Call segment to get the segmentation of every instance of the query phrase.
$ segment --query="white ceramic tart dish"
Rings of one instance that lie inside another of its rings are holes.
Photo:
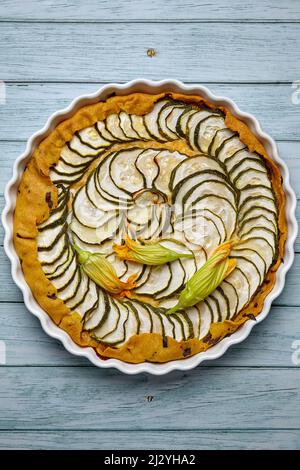
[[[158,82],[136,80],[123,85],[113,84],[105,86],[94,94],[79,97],[66,109],[53,114],[43,129],[29,139],[25,153],[15,161],[13,176],[5,191],[6,204],[2,217],[5,234],[4,248],[11,261],[13,279],[22,290],[27,308],[40,319],[43,329],[51,336],[61,340],[67,350],[76,355],[84,356],[99,367],[114,367],[128,374],[144,372],[160,375],[175,370],[189,370],[205,360],[218,358],[232,345],[245,340],[254,325],[266,317],[273,301],[283,289],[286,274],[293,261],[297,225],[295,217],[296,198],[290,186],[288,169],[278,155],[275,142],[263,132],[254,116],[241,112],[231,100],[213,95],[206,87],[188,86],[173,80]]]

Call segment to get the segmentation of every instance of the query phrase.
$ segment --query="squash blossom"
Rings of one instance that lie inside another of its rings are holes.
[[[177,304],[166,312],[168,314],[172,314],[181,309],[193,306],[208,297],[232,271],[236,266],[236,259],[229,259],[230,252],[233,242],[226,242],[222,244],[214,251],[212,255],[206,262],[188,281],[185,288],[182,291],[179,297]]]
[[[191,253],[183,253],[177,252],[161,245],[161,242],[142,244],[127,237],[124,244],[120,245],[114,244],[113,248],[118,257],[122,260],[126,260],[154,266],[158,265],[162,265],[180,258],[192,258],[195,256]]]
[[[80,249],[77,245],[73,245],[78,255],[78,260],[82,268],[89,277],[98,285],[108,292],[115,294],[120,294],[132,289],[137,285],[134,282],[136,274],[131,275],[126,282],[121,281],[118,277],[116,272],[113,266],[102,253],[94,253]]]

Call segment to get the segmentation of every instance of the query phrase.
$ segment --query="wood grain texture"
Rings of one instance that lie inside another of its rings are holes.
[[[282,450],[300,448],[300,430],[242,430],[218,431],[200,430],[186,431],[182,430],[170,431],[106,431],[92,431],[88,430],[80,431],[55,431],[24,431],[0,432],[0,449],[68,449],[72,450],[79,449],[91,450],[96,449],[141,450],[154,449],[163,450],[167,449],[182,450],[191,449],[207,450],[211,449],[222,450],[234,450],[238,448],[246,450],[264,449],[269,450],[278,449]]]
[[[216,429],[220,430],[233,429],[300,429],[300,416],[298,412],[300,405],[300,368],[237,368],[209,367],[197,368],[187,373],[177,371],[162,377],[141,374],[137,376],[127,376],[117,371],[100,369],[93,367],[54,367],[50,369],[43,367],[8,367],[0,369],[0,429],[27,430],[59,430],[80,429],[105,430],[109,428],[117,430],[169,430]],[[148,396],[153,396],[152,401],[148,401]]]
[[[300,18],[300,11],[299,2],[292,0],[285,0],[285,2],[277,2],[273,0],[253,0],[246,2],[239,0],[216,0],[198,1],[194,2],[189,0],[169,0],[165,2],[158,0],[129,0],[89,0],[88,4],[79,0],[58,1],[52,0],[26,0],[26,8],[20,8],[19,0],[2,0],[0,8],[0,20],[13,20],[80,21],[99,21],[103,22],[108,21],[141,20],[158,21],[187,20],[191,21],[204,20],[222,21],[227,20],[257,20],[261,21],[268,20],[289,20],[294,21]]]
[[[295,367],[292,362],[292,345],[295,340],[300,340],[300,324],[299,307],[273,306],[271,312],[266,320],[255,326],[247,340],[233,347],[221,358],[216,361],[203,363],[205,367],[213,367],[217,366],[228,367]],[[6,303],[0,303],[0,310],[1,326],[0,339],[6,342],[6,366],[90,366],[90,362],[83,358],[73,356],[65,350],[61,343],[47,336],[42,330],[39,320],[28,311],[22,303]],[[202,373],[201,366],[198,374]]]
[[[27,83],[13,84],[7,83],[6,88],[7,97],[5,106],[0,106],[0,140],[26,140],[34,132],[43,127],[52,113],[69,105],[72,100],[80,95],[94,92],[100,87],[101,83],[90,84],[86,83],[53,83],[49,84],[41,83]],[[233,99],[242,111],[252,113],[260,122],[263,129],[278,140],[300,140],[299,130],[300,116],[300,103],[296,105],[292,103],[291,98],[294,91],[290,84],[282,85],[273,85],[261,84],[251,85],[241,84],[237,85],[211,84],[204,82],[203,84],[208,86],[210,90],[216,94]],[[23,110],[16,114],[16,109]]]
[[[172,23],[160,24],[148,23],[142,24],[122,23],[118,24],[106,23],[101,24],[75,23],[2,23],[0,31],[0,42],[6,45],[0,49],[1,80],[36,81],[125,81],[141,75],[146,78],[160,79],[168,77],[177,78],[188,81],[226,81],[230,82],[291,81],[298,79],[300,71],[300,24],[294,23],[287,24],[279,23],[266,24],[220,23],[218,27],[211,23]],[[157,52],[156,57],[148,57],[147,48],[154,48]],[[38,44],[38,55],[36,50]]]

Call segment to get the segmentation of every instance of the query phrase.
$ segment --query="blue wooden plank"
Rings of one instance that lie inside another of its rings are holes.
[[[277,81],[293,81],[299,76],[300,50],[300,24],[294,23],[287,24],[277,23],[264,24],[220,23],[217,28],[214,23],[144,23],[99,24],[77,23],[3,23],[0,32],[0,41],[7,46],[0,49],[1,80],[38,81],[44,80],[53,81],[99,81],[129,80],[139,75],[155,79],[169,77],[178,78],[189,81],[220,81],[238,82]],[[148,57],[147,52],[148,48],[154,48],[157,52],[155,57]]]
[[[211,429],[300,429],[300,391],[299,386],[300,368],[229,368],[217,367],[197,368],[187,373],[175,372],[162,377],[145,375],[127,376],[116,371],[100,370],[94,367],[54,367],[50,368],[40,367],[1,367],[0,372],[1,387],[0,392],[0,429],[27,430],[52,430],[87,429],[96,430],[119,429],[152,430]],[[149,395],[153,397],[152,401],[148,400]]]
[[[207,362],[203,365],[210,367],[217,366],[230,367],[234,366],[249,367],[285,367],[294,366],[292,359],[293,350],[292,345],[295,340],[300,340],[300,322],[299,307],[273,307],[269,317],[263,322],[255,327],[247,340],[240,344],[233,347],[219,360],[212,362]],[[49,337],[43,332],[38,319],[28,312],[23,304],[7,303],[0,303],[0,311],[1,323],[0,340],[6,343],[6,366],[89,366],[90,362],[83,358],[73,356],[67,352],[59,342]]]
[[[34,132],[43,126],[52,113],[69,105],[72,100],[79,95],[94,92],[100,87],[101,83],[90,84],[86,83],[57,84],[51,83],[24,83],[20,84],[6,84],[6,105],[0,105],[0,140],[25,140]],[[299,140],[300,105],[292,104],[292,93],[296,91],[289,85],[268,85],[264,84],[248,85],[208,84],[204,82],[214,93],[228,97],[234,100],[243,111],[252,113],[259,119],[264,130],[272,135],[276,140]],[[199,83],[201,80],[201,74],[199,74]]]
[[[200,430],[186,431],[182,430],[170,431],[117,431],[109,430],[101,431],[79,430],[65,431],[54,430],[56,431],[10,431],[0,432],[0,449],[40,449],[44,450],[61,449],[74,450],[78,449],[91,450],[97,449],[128,450],[149,450],[177,450],[182,449],[207,450],[211,449],[218,450],[285,450],[300,449],[300,430],[240,430],[218,431]]]
[[[285,2],[274,2],[274,0],[252,0],[245,2],[238,0],[226,1],[228,0],[208,0],[204,1],[178,0],[169,0],[168,2],[140,0],[113,0],[89,0],[88,5],[80,0],[68,0],[68,2],[59,2],[52,0],[28,0],[23,5],[17,0],[2,0],[0,8],[0,19],[25,20],[86,21],[118,21],[127,20],[131,21],[142,20],[156,20],[160,21],[171,20],[234,20],[289,20],[294,21],[300,18],[300,10],[299,3],[292,0],[285,0]]]

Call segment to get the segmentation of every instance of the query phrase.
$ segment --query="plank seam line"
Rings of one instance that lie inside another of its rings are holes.
[[[32,19],[0,18],[0,23],[12,23],[35,24],[191,24],[220,24],[218,23],[227,24],[300,24],[300,18],[286,19],[277,18],[271,19],[247,19],[243,18],[231,19],[215,19],[205,18],[201,19],[193,18],[163,19],[146,19],[148,18],[130,19],[123,18],[117,19],[99,19],[93,20],[85,18],[86,19],[73,19],[69,20],[65,19],[50,19],[42,18]]]
[[[164,428],[138,429],[134,429],[118,428],[110,429],[109,432],[116,433],[125,432],[138,433],[165,432],[163,433],[172,432],[186,432],[184,433],[197,432],[197,433],[206,432],[212,433],[219,432],[223,433],[230,432],[242,432],[246,433],[251,432],[256,432],[258,431],[263,432],[272,431],[279,432],[300,431],[300,428],[279,428],[275,427],[263,428],[252,427],[248,428],[216,428],[212,427],[210,428],[187,428],[183,429],[171,428]],[[0,428],[0,432],[18,433],[23,432],[45,432],[49,433],[64,432],[76,433],[77,432],[94,432],[107,433],[107,429],[101,428],[81,428],[77,429],[69,428],[54,428],[56,429],[46,428]]]

